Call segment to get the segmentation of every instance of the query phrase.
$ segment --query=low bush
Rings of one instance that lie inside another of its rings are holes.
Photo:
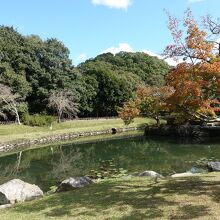
[[[54,116],[46,115],[37,114],[31,115],[28,113],[24,113],[23,118],[23,123],[24,125],[33,126],[37,126],[41,127],[44,126],[48,126],[52,124],[52,122],[56,121],[56,118]]]

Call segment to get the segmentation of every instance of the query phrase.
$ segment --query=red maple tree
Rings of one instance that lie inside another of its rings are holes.
[[[168,26],[172,34],[174,43],[172,45],[168,45],[165,50],[165,54],[169,57],[180,58],[184,60],[174,68],[166,78],[167,85],[174,88],[174,92],[167,100],[167,105],[170,111],[178,114],[179,121],[184,121],[194,119],[205,120],[216,117],[216,113],[220,110],[220,103],[218,99],[220,91],[220,46],[216,47],[218,43],[213,40],[213,35],[218,35],[220,31],[215,33],[209,33],[211,19],[208,15],[205,19],[204,17],[202,22],[204,29],[199,28],[190,10],[187,10],[183,22],[183,29],[180,28],[180,21],[169,15],[169,21]],[[219,51],[215,50],[219,47]]]

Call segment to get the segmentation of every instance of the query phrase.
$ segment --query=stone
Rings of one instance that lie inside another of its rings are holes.
[[[182,173],[177,173],[170,176],[174,178],[179,177],[189,177],[194,176],[194,174],[190,172],[186,172]]]
[[[194,174],[197,173],[203,173],[206,171],[204,169],[196,167],[197,166],[193,166],[190,170],[189,172],[194,173]]]
[[[60,192],[72,190],[77,188],[81,188],[93,183],[92,179],[86,176],[84,177],[71,177],[62,181],[57,190],[57,192]]]
[[[3,209],[8,208],[12,206],[12,204],[6,204],[4,205],[0,205],[0,209]]]
[[[131,179],[133,176],[129,174],[130,175],[122,176],[121,178],[125,180]]]
[[[9,204],[13,204],[17,202],[22,202],[36,199],[43,196],[43,191],[37,186],[36,185],[27,183],[19,179],[13,179],[1,185],[0,186],[0,205]]]
[[[220,162],[208,162],[207,165],[208,171],[212,172],[213,171],[220,171]]]
[[[156,178],[154,177],[162,178],[164,177],[160,174],[154,171],[145,171],[139,174],[140,177],[148,176],[149,177],[153,177]]]

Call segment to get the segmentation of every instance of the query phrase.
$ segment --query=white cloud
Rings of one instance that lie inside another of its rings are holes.
[[[87,54],[86,53],[82,53],[74,56],[70,55],[74,64],[74,65],[78,65],[79,63],[84,62],[87,58]]]
[[[206,0],[188,0],[189,3],[193,3],[202,2]]]
[[[82,61],[85,60],[86,60],[87,56],[85,53],[83,53],[79,55],[78,58],[78,59]]]
[[[149,50],[143,49],[140,51],[143,52],[151,56],[155,56],[161,59],[163,59],[163,57]]]
[[[101,5],[106,6],[111,8],[122,9],[127,9],[130,4],[131,4],[132,0],[92,0],[92,4],[97,5]]]
[[[117,53],[122,52],[120,51],[130,52],[134,52],[133,48],[128,44],[126,43],[120,43],[118,47],[115,47],[113,46],[107,49],[102,52],[101,51],[101,55],[103,53],[111,53],[115,55]]]
[[[125,43],[120,43],[118,47],[115,47],[113,46],[101,52],[100,54],[107,53],[112,53],[114,55],[122,51],[127,52],[136,52],[129,44]],[[166,62],[171,66],[175,66],[179,63],[183,61],[180,58],[177,62],[175,59],[171,58],[165,58],[165,57],[153,52],[149,50],[143,49],[142,49],[139,51],[147,54],[151,56],[154,56],[160,59],[165,61]]]
[[[175,59],[171,58],[166,58],[160,55],[148,50],[144,49],[142,49],[141,52],[143,52],[151,56],[156,56],[156,57],[165,61],[171,66],[175,66],[179,63],[183,61],[181,60],[176,61]]]

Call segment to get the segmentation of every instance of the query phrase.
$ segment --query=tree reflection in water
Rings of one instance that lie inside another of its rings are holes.
[[[185,139],[151,138],[135,138],[131,139],[104,141],[95,143],[79,144],[71,144],[67,146],[57,145],[20,152],[16,154],[7,155],[0,158],[0,183],[5,182],[6,179],[19,178],[25,181],[39,185],[42,189],[46,190],[52,185],[70,176],[81,176],[91,174],[91,169],[97,174],[109,176],[109,174],[118,172],[120,169],[124,172],[126,169],[128,174],[139,172],[146,170],[153,170],[164,175],[168,175],[177,172],[184,172],[189,170],[198,164],[198,160],[202,158],[211,159],[216,161],[220,159],[220,141],[212,139],[203,140],[200,144]],[[109,161],[109,169],[107,165],[103,165],[107,161]],[[110,164],[111,160],[113,164]]]

